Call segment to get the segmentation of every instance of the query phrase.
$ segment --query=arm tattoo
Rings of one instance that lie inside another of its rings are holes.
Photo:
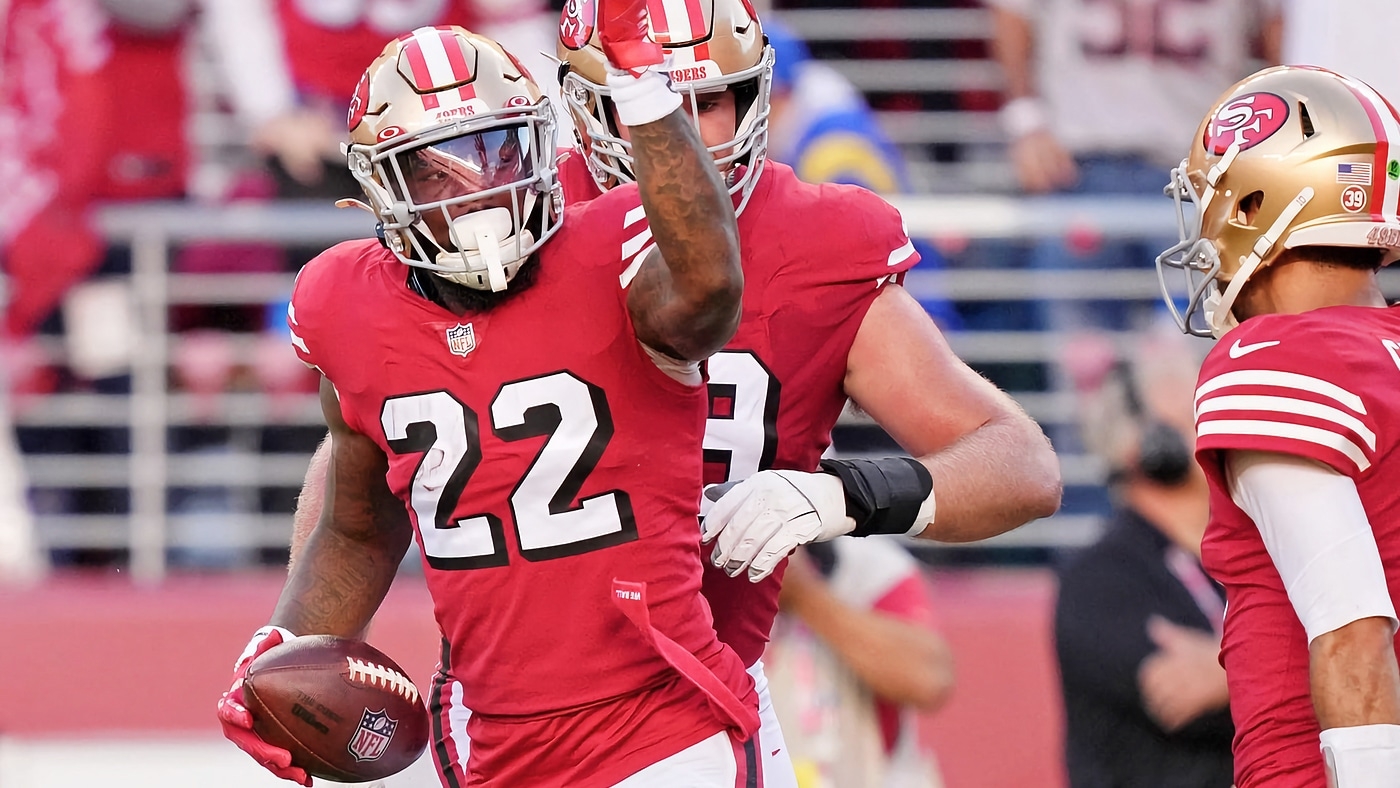
[[[387,592],[410,542],[411,527],[402,503],[391,494],[385,481],[385,458],[367,438],[346,431],[335,436],[326,507],[296,561],[273,616],[273,622],[299,634],[332,634],[353,638],[363,631]]]
[[[704,358],[728,341],[738,323],[743,278],[739,263],[737,228],[732,202],[709,152],[703,147],[691,119],[679,110],[660,120],[630,129],[638,189],[663,265],[647,262],[629,289],[629,297],[643,342],[683,359]]]

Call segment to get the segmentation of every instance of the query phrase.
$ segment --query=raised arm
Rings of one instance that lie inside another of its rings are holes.
[[[386,482],[387,458],[375,442],[348,427],[341,415],[338,399],[329,382],[322,380],[321,403],[330,431],[329,469],[320,517],[292,564],[287,584],[276,606],[271,623],[297,634],[334,634],[353,638],[363,631],[386,594],[411,541],[411,524],[402,503],[391,493]]]
[[[628,306],[638,338],[648,347],[677,359],[700,361],[722,348],[738,327],[743,284],[734,208],[712,157],[701,142],[696,127],[681,108],[681,97],[671,89],[661,48],[646,38],[646,0],[601,0],[599,38],[610,65],[607,81],[620,123],[629,128],[636,180],[656,247],[638,271],[628,290]]]

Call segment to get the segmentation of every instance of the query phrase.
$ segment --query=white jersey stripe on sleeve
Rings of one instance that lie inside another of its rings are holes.
[[[631,226],[633,224],[646,218],[644,206],[638,205],[627,212],[624,217],[623,224],[624,228]]]
[[[887,265],[891,267],[898,265],[902,263],[915,253],[915,251],[912,240],[908,240],[901,246],[890,253],[887,260]]]
[[[631,282],[635,277],[648,256],[649,251],[656,245],[652,244],[647,244],[640,250],[620,276],[620,284],[623,289],[629,287]]]
[[[289,331],[291,344],[305,354],[310,355],[309,350],[303,339],[294,332]]]
[[[1296,373],[1272,370],[1246,369],[1231,371],[1216,376],[1197,387],[1195,401],[1198,405],[1204,397],[1214,391],[1233,386],[1270,386],[1305,391],[1333,399],[1358,414],[1367,415],[1361,397],[1328,381]]]
[[[622,248],[622,255],[623,259],[628,259],[637,253],[652,237],[652,233],[649,227],[645,228],[637,235],[624,241]]]
[[[1349,438],[1339,433],[1310,426],[1276,421],[1241,419],[1222,419],[1202,422],[1197,429],[1198,436],[1203,437],[1211,435],[1231,435],[1277,437],[1310,443],[1334,450],[1346,456],[1356,465],[1358,472],[1367,470],[1371,463],[1362,447]]]
[[[1337,408],[1311,401],[1279,396],[1245,395],[1210,396],[1200,403],[1195,413],[1198,421],[1203,414],[1228,410],[1243,411],[1263,411],[1292,414],[1314,418],[1335,423],[1354,433],[1362,439],[1373,452],[1377,448],[1376,434],[1357,418]]]

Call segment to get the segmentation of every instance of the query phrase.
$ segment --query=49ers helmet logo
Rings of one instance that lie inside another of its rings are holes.
[[[1233,144],[1237,144],[1241,151],[1254,147],[1276,133],[1284,124],[1289,116],[1289,109],[1286,101],[1281,97],[1272,93],[1258,92],[1235,97],[1221,106],[1207,126],[1204,144],[1215,155],[1223,154]]]
[[[349,106],[347,121],[348,130],[353,131],[361,122],[368,108],[369,92],[369,73],[367,70],[362,76],[356,88]]]
[[[592,38],[596,22],[596,7],[595,0],[566,0],[562,12],[560,22],[560,41],[566,48],[577,51],[584,48]]]

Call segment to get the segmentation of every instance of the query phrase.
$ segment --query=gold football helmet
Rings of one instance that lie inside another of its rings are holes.
[[[1378,92],[1358,80],[1316,67],[1279,66],[1259,71],[1228,90],[1201,123],[1187,158],[1173,172],[1165,192],[1176,202],[1180,242],[1160,254],[1156,262],[1163,295],[1182,329],[1191,334],[1220,337],[1237,323],[1230,310],[1245,282],[1286,250],[1306,246],[1386,249],[1383,265],[1400,258],[1400,148],[1400,115]],[[1167,280],[1168,268],[1184,275],[1188,302],[1184,310],[1178,308]]]
[[[554,114],[547,100],[518,61],[492,40],[457,27],[423,27],[389,42],[360,80],[349,108],[348,165],[382,225],[385,243],[401,261],[475,289],[502,291],[528,257],[561,226],[562,196],[556,180]]]
[[[757,181],[765,162],[773,56],[750,0],[669,0],[665,4],[650,2],[649,37],[665,49],[671,80],[696,114],[700,95],[732,88],[736,97],[736,127],[733,139],[710,148],[732,193],[741,196],[741,210]],[[630,144],[619,134],[606,81],[606,59],[598,42],[596,18],[597,0],[566,0],[561,17],[557,51],[560,60],[562,93],[595,180],[603,190],[634,179]]]

